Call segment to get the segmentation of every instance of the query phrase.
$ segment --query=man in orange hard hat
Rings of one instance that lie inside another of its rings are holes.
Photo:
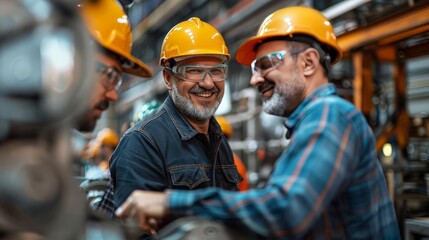
[[[83,152],[82,156],[84,160],[90,160],[91,164],[90,172],[86,171],[85,177],[89,179],[94,179],[98,178],[103,179],[110,178],[109,165],[109,160],[119,141],[118,135],[113,129],[109,128],[102,128],[97,134],[96,138],[90,140],[87,144],[87,148]]]
[[[241,191],[245,191],[249,189],[249,185],[246,166],[244,164],[240,157],[234,152],[233,151],[234,163],[236,166],[239,173],[243,179],[243,181],[238,185],[238,189]],[[220,126],[225,136],[228,140],[232,137],[233,133],[233,128],[229,121],[223,116],[217,116],[216,119]]]
[[[76,129],[80,131],[92,131],[101,115],[109,106],[109,102],[114,102],[118,100],[118,89],[122,81],[122,74],[126,73],[140,77],[147,78],[152,77],[152,71],[148,66],[131,54],[132,44],[131,26],[127,16],[121,6],[114,0],[84,0],[79,6],[80,12],[86,25],[98,48],[96,59],[96,82],[92,97],[89,104],[89,109],[77,124]]]
[[[109,166],[109,162],[110,158],[117,146],[119,142],[119,137],[117,133],[113,129],[109,128],[102,128],[97,134],[96,141],[100,142],[100,152],[101,162],[97,165],[99,166],[101,170],[108,170]]]
[[[381,166],[377,159],[374,135],[363,114],[350,103],[336,94],[335,86],[329,83],[327,76],[331,65],[339,61],[342,55],[332,26],[328,19],[315,9],[302,6],[294,6],[277,10],[264,20],[255,36],[249,38],[237,49],[236,60],[243,65],[251,66],[252,76],[250,83],[259,90],[263,103],[263,108],[267,113],[285,117],[285,126],[288,130],[289,145],[277,161],[269,180],[264,188],[254,189],[244,192],[221,191],[217,189],[205,189],[197,191],[183,191],[169,190],[163,193],[155,192],[135,191],[126,202],[116,212],[119,217],[134,216],[143,229],[149,228],[148,219],[164,217],[171,214],[181,214],[202,216],[220,220],[233,221],[243,224],[266,239],[400,239],[394,208],[387,187]]]

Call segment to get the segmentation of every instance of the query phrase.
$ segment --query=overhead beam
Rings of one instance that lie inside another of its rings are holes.
[[[132,32],[133,42],[137,42],[145,33],[149,29],[158,26],[163,23],[162,19],[166,18],[173,15],[180,10],[189,3],[190,0],[179,0],[181,1],[173,0],[167,0],[158,7],[149,15],[144,19],[136,26]]]
[[[338,17],[363,5],[371,1],[372,0],[347,0],[336,4],[326,9],[322,12],[324,16],[331,20]]]
[[[409,47],[403,50],[401,50],[401,59],[409,59],[418,57],[425,56],[429,55],[429,42],[423,42],[423,43]]]
[[[393,17],[387,18],[372,25],[366,26],[363,28],[359,28],[338,37],[338,42],[343,51],[348,52],[355,48],[358,48],[384,39],[383,44],[389,44],[385,40],[389,38],[397,41],[405,39],[411,36],[423,33],[429,30],[429,4],[426,4],[422,7],[418,7],[412,8],[408,11],[406,11],[400,15],[396,15]]]

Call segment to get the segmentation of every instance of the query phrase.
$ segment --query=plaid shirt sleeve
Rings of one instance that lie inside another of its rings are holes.
[[[322,101],[313,105],[313,109],[302,114],[296,124],[290,143],[278,160],[267,186],[262,189],[253,189],[246,192],[236,193],[213,189],[190,192],[172,190],[167,192],[168,200],[167,205],[172,213],[191,214],[225,220],[235,220],[240,221],[259,234],[275,238],[292,239],[307,237],[322,239],[356,238],[365,239],[399,239],[396,218],[386,186],[384,176],[375,154],[374,137],[364,118],[357,109],[345,111],[342,106]]]
[[[114,191],[112,183],[110,179],[106,192],[103,194],[102,199],[99,204],[95,209],[96,211],[101,213],[107,217],[112,219],[115,218],[114,212],[115,210],[115,206],[113,197],[113,193]]]

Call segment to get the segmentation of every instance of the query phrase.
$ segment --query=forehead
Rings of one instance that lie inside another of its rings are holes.
[[[199,57],[193,57],[187,58],[176,63],[176,65],[180,66],[181,65],[195,64],[202,65],[209,65],[207,66],[215,65],[223,63],[223,62],[220,58],[216,57],[205,56],[201,56]]]
[[[258,47],[256,50],[256,58],[267,54],[273,52],[284,50],[288,50],[290,45],[288,41],[280,40],[273,40],[275,41],[271,41],[265,42],[258,46]]]
[[[114,56],[110,54],[107,54],[101,51],[99,51],[96,56],[97,60],[109,66],[113,67],[117,69],[121,69],[121,67],[120,60]]]

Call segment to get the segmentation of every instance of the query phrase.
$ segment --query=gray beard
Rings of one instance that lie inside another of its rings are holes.
[[[212,117],[219,106],[220,105],[220,101],[216,101],[214,106],[213,108],[209,108],[199,109],[194,106],[191,100],[185,97],[181,96],[178,92],[177,86],[175,81],[173,81],[171,95],[172,99],[176,106],[183,114],[192,119],[201,122],[209,119]]]
[[[272,97],[263,100],[263,110],[267,113],[273,115],[284,117],[288,117],[295,109],[299,104],[300,100],[299,100],[304,91],[305,87],[304,83],[298,78],[296,72],[293,72],[293,80],[292,78],[293,83],[284,83],[281,85],[276,85],[274,88],[274,92]]]
[[[284,112],[288,105],[287,100],[283,98],[281,93],[278,93],[277,87],[276,89],[275,87],[274,92],[272,97],[263,101],[263,110],[267,113],[273,115],[280,116],[284,117]]]

